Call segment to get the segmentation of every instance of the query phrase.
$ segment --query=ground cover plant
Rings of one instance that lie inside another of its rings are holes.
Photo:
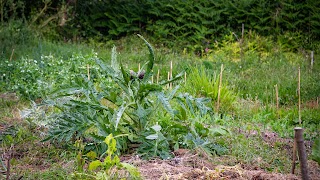
[[[42,51],[42,56],[23,55],[13,61],[8,58],[3,59],[1,66],[5,76],[1,75],[1,111],[0,115],[1,169],[4,179],[7,172],[11,178],[41,179],[104,178],[127,177],[133,179],[139,179],[135,167],[141,172],[142,178],[171,178],[193,177],[198,178],[232,178],[237,179],[258,177],[270,179],[271,173],[280,173],[274,179],[298,178],[287,174],[291,167],[293,128],[300,125],[298,108],[297,81],[299,65],[301,72],[301,125],[305,130],[306,147],[309,155],[309,164],[312,177],[319,175],[318,157],[319,147],[319,104],[317,100],[319,93],[319,64],[310,65],[309,52],[292,52],[282,46],[278,42],[248,33],[242,43],[233,34],[229,35],[217,46],[200,55],[184,52],[177,52],[164,48],[154,48],[142,38],[134,36],[117,41],[115,47],[98,45],[86,47],[79,44],[79,49],[86,48],[82,51]],[[224,68],[221,91],[221,109],[216,111],[220,74],[222,63]],[[173,59],[173,75],[171,80],[166,77]],[[277,108],[275,84],[278,85],[279,106]],[[182,166],[189,169],[174,172],[175,168]],[[51,44],[55,49],[59,49],[60,44]],[[245,174],[248,170],[252,170],[253,175]],[[148,166],[153,172],[145,172]],[[159,82],[156,81],[159,68]],[[7,161],[12,166],[8,169]],[[226,165],[219,168],[215,165]],[[124,163],[130,163],[133,167]]]

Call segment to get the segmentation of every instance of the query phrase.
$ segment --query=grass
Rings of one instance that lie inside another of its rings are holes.
[[[264,132],[272,132],[283,138],[293,138],[293,128],[298,125],[297,120],[297,97],[296,93],[297,81],[297,69],[300,65],[302,72],[302,100],[305,105],[319,96],[320,88],[319,81],[320,64],[316,63],[311,71],[306,58],[303,54],[283,51],[273,51],[262,49],[258,52],[251,50],[240,57],[238,53],[238,43],[230,41],[201,57],[192,54],[176,52],[162,47],[156,49],[156,57],[154,73],[160,70],[160,79],[167,79],[167,73],[170,69],[170,61],[173,61],[173,72],[175,73],[188,68],[187,82],[182,89],[193,95],[198,96],[207,96],[215,100],[217,95],[212,95],[216,90],[214,74],[219,74],[221,65],[224,64],[223,84],[227,84],[227,90],[237,98],[225,99],[224,114],[215,115],[211,123],[221,125],[230,131],[230,135],[215,137],[214,141],[229,149],[228,155],[230,159],[223,162],[233,165],[238,163],[255,166],[274,172],[281,172],[288,173],[290,169],[290,156],[288,155],[287,142],[266,142],[260,134]],[[47,177],[61,179],[75,170],[74,160],[77,152],[69,146],[67,148],[61,145],[39,142],[46,131],[33,122],[20,119],[19,111],[29,106],[29,101],[23,100],[17,100],[3,95],[0,99],[0,122],[1,128],[13,126],[13,132],[7,137],[2,134],[1,148],[3,152],[9,149],[11,144],[14,144],[15,155],[11,160],[12,166],[12,178],[18,178],[22,176],[27,179],[46,179]],[[117,45],[118,57],[128,69],[137,71],[139,63],[145,62],[148,52],[141,41],[137,37],[133,36],[116,41],[110,41],[105,44],[74,44],[49,42],[41,40],[30,43],[36,46],[26,48],[26,43],[15,49],[16,54],[12,61],[21,62],[26,57],[32,60],[41,60],[41,56],[53,55],[52,62],[64,61],[63,67],[57,64],[50,69],[43,69],[52,71],[56,70],[69,72],[64,76],[66,82],[70,81],[70,77],[81,74],[86,75],[86,69],[78,68],[92,62],[90,59],[94,53],[105,61],[109,61],[113,44]],[[305,130],[305,138],[312,141],[319,136],[319,107],[304,107],[302,111],[303,126]],[[275,94],[274,87],[275,83],[279,86],[280,109],[275,109]],[[43,81],[56,81],[57,75],[47,75]],[[1,63],[9,59],[10,53],[4,53],[1,57]],[[7,92],[5,85],[0,83],[0,92]],[[22,75],[18,73],[12,79],[19,79]],[[70,70],[71,65],[77,66]],[[229,105],[232,104],[232,108],[225,107]],[[39,166],[45,167],[39,170]]]

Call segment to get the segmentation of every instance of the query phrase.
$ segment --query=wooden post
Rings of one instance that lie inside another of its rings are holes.
[[[138,65],[138,72],[140,72],[141,67],[140,66],[140,62]]]
[[[302,124],[301,119],[301,104],[300,89],[300,79],[301,73],[300,72],[300,68],[299,66],[298,73],[298,107],[299,121],[299,125],[301,125]]]
[[[89,81],[90,79],[90,66],[91,65],[87,64],[87,75]]]
[[[314,60],[314,51],[311,51],[311,56],[310,54],[311,60],[311,70],[313,68]]]
[[[303,129],[301,127],[297,127],[293,130],[295,130],[295,140],[297,144],[298,156],[299,156],[300,168],[301,170],[302,180],[309,180],[308,170],[307,161],[307,156],[305,147],[304,143],[303,134]]]
[[[217,112],[219,112],[220,104],[220,96],[222,84],[222,79],[223,69],[223,65],[222,63],[221,68],[220,77],[218,90],[217,105]]]

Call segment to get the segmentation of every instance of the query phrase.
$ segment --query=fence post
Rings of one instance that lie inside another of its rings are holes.
[[[300,165],[301,172],[302,178],[302,180],[309,180],[308,170],[307,161],[307,156],[305,147],[304,143],[303,134],[303,128],[299,127],[295,127],[297,128],[294,128],[295,134],[295,139],[297,146],[298,153]]]

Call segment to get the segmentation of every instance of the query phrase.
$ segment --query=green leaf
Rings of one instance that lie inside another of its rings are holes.
[[[92,151],[91,151],[87,153],[86,156],[91,159],[96,159],[97,157],[97,156],[96,152]]]
[[[102,165],[102,162],[99,160],[95,160],[97,161],[94,161],[89,164],[89,168],[87,169],[92,170],[96,170],[98,167]]]
[[[147,135],[146,139],[153,140],[158,139],[158,134],[152,134],[148,136]]]
[[[145,38],[139,34],[137,34],[145,43],[147,46],[149,50],[149,60],[147,66],[146,72],[144,77],[144,81],[149,80],[152,74],[152,70],[154,65],[155,56],[154,51],[152,47],[146,39],[145,41]]]
[[[161,103],[167,112],[169,112],[173,117],[174,115],[174,111],[171,106],[167,97],[166,98],[163,92],[160,92],[158,95],[158,99]]]
[[[123,114],[127,106],[125,106],[126,103],[124,102],[118,110],[114,113],[113,120],[112,120],[115,124],[114,123],[115,129],[116,131],[118,127],[118,125]]]
[[[152,126],[151,128],[157,132],[159,132],[161,130],[161,126],[157,124],[157,125]]]
[[[133,176],[135,178],[140,178],[141,174],[140,176],[140,173],[137,168],[130,164],[126,163],[121,163],[121,166],[129,172],[131,176]]]

